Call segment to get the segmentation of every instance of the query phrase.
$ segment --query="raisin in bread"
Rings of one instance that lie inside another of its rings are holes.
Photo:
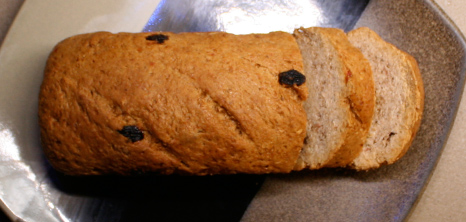
[[[40,92],[39,111],[42,144],[46,155],[54,168],[66,174],[75,175],[118,174],[126,175],[138,172],[157,172],[163,174],[175,173],[196,175],[215,174],[250,173],[258,174],[290,172],[294,167],[306,135],[306,115],[302,103],[306,98],[308,90],[301,79],[296,80],[303,71],[302,59],[298,45],[291,34],[282,32],[266,34],[236,35],[224,33],[140,33],[136,34],[124,33],[115,34],[100,32],[71,37],[58,44],[49,56]],[[292,71],[290,76],[284,75],[284,84],[279,84],[280,73]]]
[[[404,155],[410,146],[420,125],[424,103],[424,91],[421,76],[416,60],[411,56],[385,41],[373,31],[364,27],[352,31],[347,34],[352,44],[359,48],[370,62],[372,66],[376,89],[376,107],[368,138],[365,143],[361,154],[355,159],[351,165],[354,169],[365,170],[378,167],[382,164],[389,164],[393,163]]]
[[[350,44],[345,33],[341,29],[312,27],[313,28],[302,28],[295,30],[294,35],[302,52],[305,74],[307,79],[306,84],[309,90],[309,96],[304,105],[308,117],[307,135],[303,149],[295,169],[300,170],[304,168],[315,169],[326,167],[332,167],[345,166],[358,156],[366,139],[374,111],[375,95],[374,83],[370,64],[360,51]]]

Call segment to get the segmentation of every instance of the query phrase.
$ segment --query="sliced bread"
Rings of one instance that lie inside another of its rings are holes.
[[[359,28],[348,33],[348,37],[351,43],[361,50],[371,64],[375,83],[376,93],[376,100],[375,111],[368,137],[359,156],[352,162],[351,167],[360,170],[366,170],[378,167],[383,164],[390,164],[396,161],[404,155],[410,146],[419,127],[423,110],[424,102],[424,94],[423,85],[419,69],[416,60],[411,56],[392,45],[384,41],[382,38],[369,28]]]
[[[341,29],[312,27],[310,28],[302,28],[295,30],[294,35],[299,46],[303,57],[304,71],[307,79],[306,83],[309,90],[309,96],[304,105],[308,117],[307,134],[302,151],[294,170],[309,169],[318,169],[324,167],[334,167],[345,166],[358,156],[366,139],[374,111],[375,93],[370,64],[359,50],[351,45],[345,33]]]

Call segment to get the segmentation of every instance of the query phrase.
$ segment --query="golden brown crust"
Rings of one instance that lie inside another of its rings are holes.
[[[418,64],[415,58],[405,52],[401,51],[405,56],[408,63],[411,68],[411,72],[414,81],[413,82],[414,86],[412,88],[414,91],[413,96],[410,100],[414,106],[416,111],[413,114],[412,118],[411,133],[409,136],[409,140],[403,147],[400,153],[395,158],[391,160],[388,164],[392,164],[404,156],[410,147],[420,127],[423,114],[424,106],[424,99],[425,95],[423,82],[421,73],[420,72]]]
[[[333,155],[335,156],[324,165],[327,167],[336,167],[345,166],[352,162],[360,153],[365,140],[366,140],[373,116],[375,103],[375,94],[374,81],[372,76],[372,72],[370,64],[363,54],[349,42],[345,33],[341,29],[329,28],[321,28],[321,32],[328,37],[337,50],[342,61],[348,70],[345,73],[345,81],[348,92],[347,102],[351,110],[352,114],[347,121],[347,126],[345,138],[342,147]]]
[[[300,152],[306,131],[306,115],[301,103],[308,93],[305,84],[298,87],[284,87],[278,83],[278,73],[293,69],[303,72],[302,60],[298,46],[290,34],[279,32],[262,35],[256,34],[238,36],[224,33],[142,33],[136,34],[124,33],[114,34],[100,32],[71,37],[58,44],[49,57],[40,93],[39,110],[42,144],[47,157],[55,168],[67,174],[80,175],[105,174],[129,174],[136,172],[181,173],[185,174],[280,173],[291,171]],[[143,133],[144,139],[134,142],[118,132],[125,126],[137,126]],[[145,38],[157,34],[169,37],[161,43]]]

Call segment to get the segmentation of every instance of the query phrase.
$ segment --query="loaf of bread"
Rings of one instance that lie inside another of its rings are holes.
[[[48,60],[40,93],[39,110],[42,143],[47,157],[54,168],[69,175],[128,174],[151,172],[166,174],[178,173],[196,175],[246,173],[257,174],[290,172],[294,167],[306,135],[306,116],[302,103],[307,97],[307,89],[304,81],[302,59],[298,45],[291,34],[282,32],[266,34],[236,35],[218,32],[210,33],[141,33],[137,34],[123,33],[115,34],[100,32],[75,36],[62,41],[54,48]]]
[[[39,113],[42,146],[49,161],[55,169],[69,175],[134,174],[145,173],[199,175],[248,173],[253,174],[286,173],[296,170],[317,169],[324,167],[349,167],[360,170],[375,168],[384,163],[392,163],[403,155],[411,143],[419,126],[423,107],[423,95],[422,80],[415,60],[365,29],[350,32],[349,36],[338,28],[298,28],[294,33],[276,32],[264,34],[234,35],[220,32],[175,34],[167,32],[113,34],[106,32],[83,34],[65,39],[54,48],[48,59],[40,92]],[[393,72],[394,81],[381,78],[388,71]],[[386,146],[377,147],[371,144],[389,141]],[[386,113],[392,107],[399,114]]]

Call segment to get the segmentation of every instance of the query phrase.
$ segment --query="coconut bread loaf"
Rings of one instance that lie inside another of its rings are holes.
[[[307,97],[307,89],[304,81],[302,59],[297,43],[291,34],[282,32],[266,34],[236,35],[218,32],[210,33],[123,33],[115,34],[100,32],[71,37],[58,44],[49,56],[40,92],[39,111],[42,144],[47,157],[54,168],[68,175],[129,174],[151,172],[166,174],[173,173],[195,175],[244,173],[258,174],[290,172],[294,167],[306,135],[306,116],[302,103]]]
[[[383,164],[391,164],[403,156],[410,146],[419,128],[423,111],[424,101],[424,90],[420,72],[416,60],[411,56],[385,41],[373,31],[368,28],[363,27],[352,31],[347,34],[352,44],[359,48],[366,57],[370,61],[376,86],[376,100],[375,111],[368,137],[361,153],[350,166],[359,170],[366,170],[378,167]]]

